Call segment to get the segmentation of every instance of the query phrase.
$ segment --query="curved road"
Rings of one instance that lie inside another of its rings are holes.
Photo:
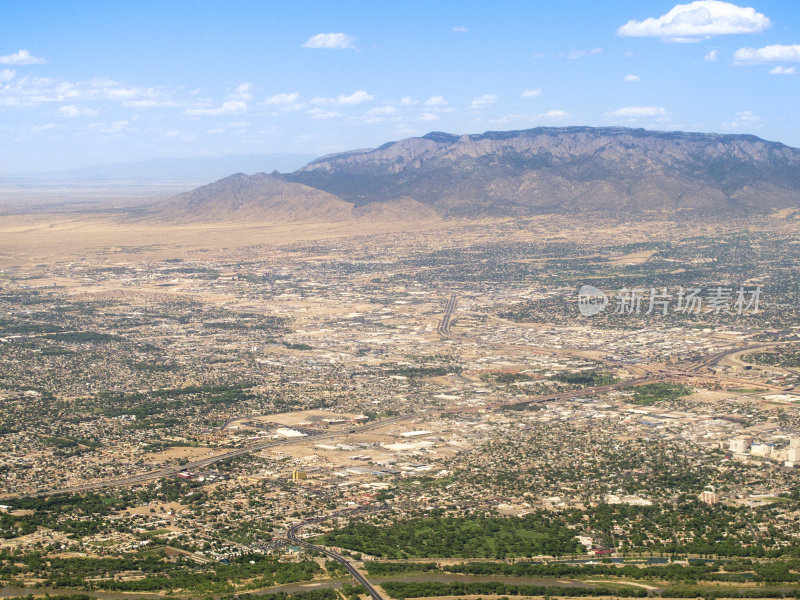
[[[305,526],[313,522],[321,520],[321,518],[316,518],[291,526],[287,531],[287,538],[291,541],[305,548],[317,551],[326,555],[337,562],[343,565],[357,583],[364,587],[370,595],[373,600],[384,600],[384,598],[364,576],[346,559],[341,555],[324,547],[315,545],[308,542],[298,536],[298,532]]]

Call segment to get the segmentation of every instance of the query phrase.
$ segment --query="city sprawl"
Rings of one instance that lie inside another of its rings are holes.
[[[612,220],[574,221],[556,217],[457,223],[411,232],[382,232],[228,247],[184,248],[171,244],[93,248],[47,261],[6,252],[0,274],[0,582],[12,590],[197,595],[219,597],[248,591],[328,600],[363,597],[561,596],[768,597],[796,594],[800,583],[800,302],[800,247],[795,220],[736,220],[638,225]],[[353,586],[347,568],[361,574]]]

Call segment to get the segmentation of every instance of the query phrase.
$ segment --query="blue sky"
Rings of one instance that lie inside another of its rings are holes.
[[[515,1],[255,1],[71,1],[0,0],[0,175],[167,157],[293,152],[316,154],[366,147],[435,130],[459,133],[569,125],[619,125],[657,129],[748,133],[800,147],[800,3],[790,0],[674,2],[657,0]]]

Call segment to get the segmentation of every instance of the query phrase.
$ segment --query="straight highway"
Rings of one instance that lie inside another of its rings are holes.
[[[457,307],[457,294],[452,293],[445,307],[445,312],[437,327],[437,332],[441,337],[448,338],[452,338],[452,333],[450,329],[452,317]]]

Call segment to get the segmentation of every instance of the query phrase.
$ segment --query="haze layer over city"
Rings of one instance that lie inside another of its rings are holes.
[[[797,598],[800,593],[800,139],[797,117],[800,10],[793,2],[650,1],[635,3],[342,2],[0,3],[4,33],[0,46],[0,544],[0,595],[4,598],[337,600],[627,598]]]

